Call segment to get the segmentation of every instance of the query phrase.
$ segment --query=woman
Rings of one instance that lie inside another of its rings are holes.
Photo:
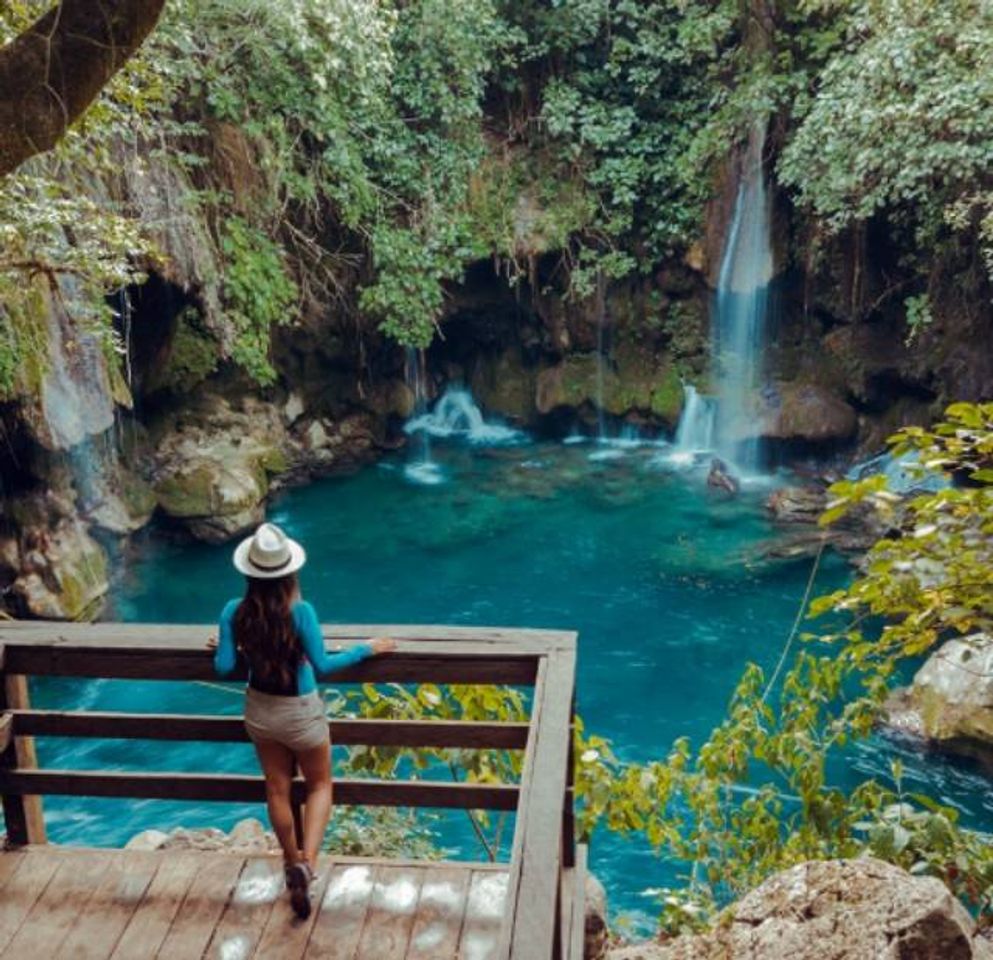
[[[323,701],[316,689],[315,672],[322,675],[351,666],[368,657],[396,649],[393,639],[378,638],[336,654],[326,653],[315,609],[300,597],[297,573],[305,562],[305,551],[276,525],[266,523],[234,550],[234,566],[248,579],[245,597],[229,601],[223,609],[214,663],[220,677],[232,673],[240,655],[250,670],[244,715],[246,729],[255,746],[264,775],[269,816],[284,854],[287,886],[294,911],[303,918],[310,914],[309,890],[316,858],[330,818],[332,800],[329,731]],[[291,803],[291,784],[298,765],[306,785],[302,849],[297,843]]]

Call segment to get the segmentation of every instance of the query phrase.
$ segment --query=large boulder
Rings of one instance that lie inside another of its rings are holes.
[[[898,731],[925,739],[952,752],[988,755],[993,746],[993,637],[980,633],[947,642],[931,655],[915,676],[911,685],[892,694],[886,704],[889,725]]]
[[[109,587],[107,555],[99,543],[90,536],[85,524],[76,517],[71,504],[50,493],[6,503],[8,519],[13,522],[12,532],[0,537],[0,581],[5,582],[6,602],[18,616],[57,620],[83,620],[93,618],[100,610]]]
[[[159,441],[153,486],[158,506],[164,514],[185,526],[192,535],[208,542],[224,542],[257,525],[264,517],[264,502],[270,488],[270,478],[288,468],[286,431],[281,412],[273,406],[246,401],[240,409],[232,409],[225,401],[214,398],[208,404],[184,414]]]
[[[704,935],[680,937],[668,943],[629,946],[608,952],[609,960],[836,960],[992,960],[993,950],[987,942],[976,937],[974,920],[938,879],[914,877],[898,867],[870,858],[847,860],[807,862],[777,874],[730,907],[712,932]]]
[[[858,427],[858,419],[855,409],[835,392],[817,383],[789,382],[780,384],[763,394],[763,408],[760,415],[762,436],[770,439],[806,442],[819,444],[845,442],[854,438]]]

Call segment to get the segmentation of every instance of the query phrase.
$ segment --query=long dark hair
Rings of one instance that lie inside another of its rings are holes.
[[[292,686],[302,654],[291,615],[291,606],[298,593],[298,576],[294,573],[278,578],[261,578],[247,577],[247,591],[235,613],[232,624],[236,646],[248,661],[255,676],[261,681],[270,683],[274,681],[280,686]]]

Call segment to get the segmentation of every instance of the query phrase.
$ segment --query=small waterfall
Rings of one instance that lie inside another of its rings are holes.
[[[719,276],[714,325],[714,367],[719,399],[714,438],[720,455],[746,471],[755,471],[759,465],[759,441],[755,429],[756,411],[755,394],[762,377],[762,358],[773,260],[771,244],[771,213],[763,166],[765,126],[756,126],[749,138],[732,221],[726,243]]]
[[[606,315],[606,294],[604,277],[602,271],[597,273],[596,300],[597,325],[596,372],[596,401],[597,423],[597,440],[602,444],[606,439],[606,433],[604,407],[604,368],[608,358],[605,328],[607,320]]]
[[[442,482],[444,478],[440,467],[432,458],[430,434],[426,431],[411,429],[411,425],[423,419],[427,410],[427,392],[426,359],[424,351],[409,347],[406,349],[405,370],[405,379],[414,396],[413,417],[405,427],[405,431],[411,438],[411,456],[404,471],[407,478],[412,481],[424,485],[434,485]]]
[[[474,445],[496,445],[521,442],[527,436],[521,432],[496,421],[487,422],[469,390],[461,387],[450,386],[436,404],[432,411],[413,418],[405,425],[405,431],[411,435],[422,435],[425,439],[429,437],[463,439]]]
[[[693,385],[687,383],[684,387],[684,404],[675,439],[676,452],[689,454],[713,450],[716,413],[716,404],[712,398],[700,395]]]

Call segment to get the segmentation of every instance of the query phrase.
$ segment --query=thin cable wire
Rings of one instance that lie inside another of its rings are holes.
[[[822,556],[827,542],[826,538],[822,538],[808,579],[804,594],[787,640],[779,659],[761,698],[763,703],[767,700],[778,679],[805,615]]]

